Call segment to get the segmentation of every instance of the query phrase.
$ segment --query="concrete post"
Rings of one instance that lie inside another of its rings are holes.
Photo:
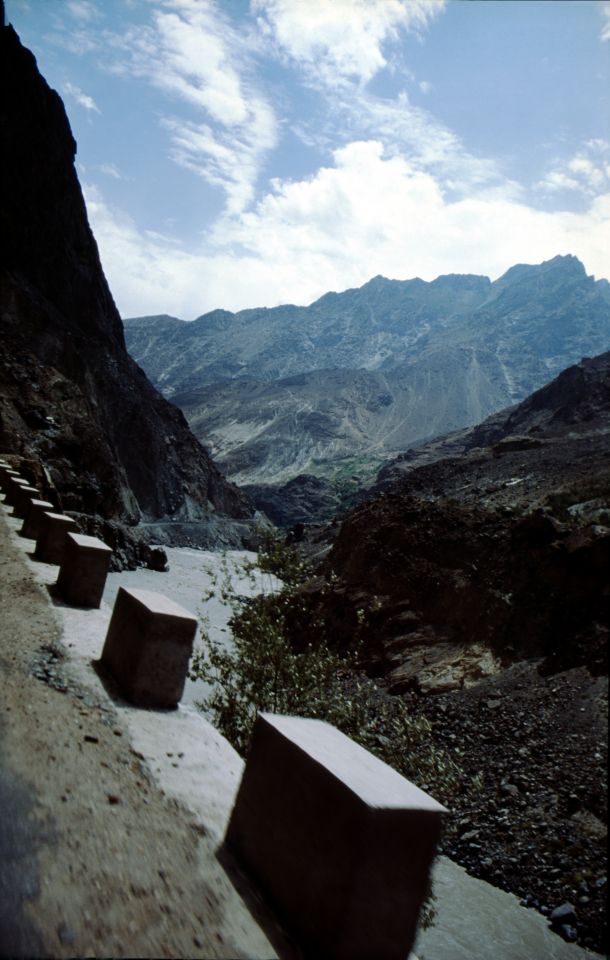
[[[175,708],[182,696],[197,627],[196,617],[165,596],[154,592],[120,587],[117,595],[101,658],[101,662],[113,676],[127,699],[140,706],[163,708]]]
[[[438,840],[444,808],[402,776],[328,724],[317,720],[261,714],[257,719],[252,743],[225,841],[269,899],[308,957],[336,960],[406,960],[414,942],[419,912],[426,893],[429,873]]]
[[[5,505],[10,506],[14,506],[19,489],[24,486],[28,486],[28,482],[20,476],[11,476],[8,481],[7,487],[6,488]]]
[[[43,515],[46,512],[51,512],[54,506],[48,501],[36,499],[32,499],[27,513],[20,531],[20,535],[28,539],[36,540],[39,534]]]
[[[99,607],[105,585],[112,549],[97,538],[75,533],[67,533],[65,537],[64,551],[57,582],[58,591],[67,602],[74,606],[87,607]]]
[[[8,485],[9,480],[11,476],[19,477],[19,472],[7,464],[0,466],[0,488],[4,491]]]
[[[30,506],[31,500],[40,498],[40,492],[36,487],[29,485],[23,485],[17,490],[14,503],[13,516],[22,519],[26,516]]]
[[[76,522],[73,518],[54,512],[44,512],[40,521],[40,530],[38,535],[34,554],[35,558],[43,562],[60,565],[63,558],[66,534],[77,530]]]

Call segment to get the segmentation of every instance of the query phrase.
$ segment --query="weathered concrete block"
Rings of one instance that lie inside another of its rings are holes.
[[[39,535],[43,513],[53,511],[53,505],[48,501],[37,499],[32,499],[19,534],[26,538],[36,540]]]
[[[31,485],[22,485],[16,492],[14,503],[13,516],[23,519],[28,513],[31,501],[40,497],[40,491],[35,487]]]
[[[20,476],[11,476],[8,481],[7,487],[5,489],[6,495],[5,500],[5,504],[9,506],[14,506],[19,490],[24,486],[29,486],[27,480]]]
[[[10,478],[20,476],[18,471],[11,467],[7,464],[3,465],[0,465],[0,487],[3,491],[7,488]]]
[[[326,723],[316,720],[260,714],[256,722],[253,740],[225,840],[277,910],[308,956],[333,960],[406,960],[414,942],[418,915],[426,892],[429,872],[439,836],[443,807],[377,758]]]
[[[197,618],[167,597],[154,592],[121,587],[117,595],[102,654],[101,661],[114,677],[127,699],[140,706],[163,708],[176,707],[182,696],[197,627]]]
[[[75,533],[66,533],[63,554],[56,587],[65,600],[72,605],[84,607],[99,607],[105,585],[112,549],[97,538]]]
[[[53,512],[45,512],[41,518],[39,531],[34,555],[39,561],[60,565],[63,559],[66,536],[68,532],[76,532],[77,528],[75,520],[65,515]]]

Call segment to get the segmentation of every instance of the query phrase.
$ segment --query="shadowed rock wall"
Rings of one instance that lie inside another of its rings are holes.
[[[192,435],[181,412],[162,398],[126,351],[121,321],[105,278],[74,166],[76,149],[62,101],[39,74],[35,60],[10,26],[0,26],[0,146],[3,167],[0,207],[0,449],[43,459],[62,495],[65,507],[132,522],[141,517],[205,518],[211,508],[240,518],[252,515],[249,499],[224,479],[198,441]]]

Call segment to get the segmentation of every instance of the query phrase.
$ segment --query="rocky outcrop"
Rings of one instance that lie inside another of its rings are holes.
[[[299,475],[282,486],[268,485],[248,485],[244,489],[252,498],[260,510],[278,527],[292,528],[296,525],[308,523],[313,515],[323,520],[330,520],[342,509],[342,503],[329,482],[322,478],[310,475]]]
[[[61,100],[39,74],[33,55],[22,46],[12,27],[0,27],[0,127],[2,162],[0,221],[0,449],[44,461],[66,508],[133,523],[143,516],[201,519],[216,511],[242,518],[253,513],[249,499],[224,479],[200,444],[192,435],[181,412],[161,397],[126,351],[122,324],[105,279],[74,167],[76,147]]]
[[[520,517],[494,515],[488,511],[453,504],[427,503],[402,495],[386,495],[356,509],[346,518],[324,566],[328,574],[332,570],[335,584],[329,597],[319,592],[330,640],[345,646],[361,631],[367,663],[375,674],[384,676],[391,690],[398,692],[413,688],[425,693],[461,688],[498,671],[504,664],[525,659],[543,659],[546,673],[584,665],[595,674],[606,672],[608,577],[610,566],[610,528],[595,523],[574,529],[540,512]]]
[[[296,646],[320,636],[341,648],[360,647],[363,664],[384,692],[403,699],[412,715],[431,719],[435,735],[465,771],[465,781],[478,787],[455,797],[443,841],[444,851],[474,874],[512,892],[550,918],[567,901],[577,922],[555,925],[562,936],[601,951],[606,951],[608,626],[610,544],[610,354],[577,363],[528,399],[475,427],[411,451],[385,472],[386,487],[326,531],[326,551],[320,549],[324,531],[304,527],[291,536],[315,561],[315,575],[299,592],[289,621]]]
[[[430,499],[449,498],[464,504],[521,511],[537,507],[555,512],[560,519],[567,519],[570,511],[589,514],[592,520],[607,521],[610,509],[610,486],[608,465],[610,461],[610,353],[586,359],[564,371],[550,383],[519,404],[493,415],[480,424],[409,450],[383,469],[370,492],[371,496],[388,490]]]

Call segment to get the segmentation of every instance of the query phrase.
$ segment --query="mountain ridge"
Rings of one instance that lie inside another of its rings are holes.
[[[447,274],[432,281],[373,278],[360,288],[327,293],[307,307],[289,306],[206,313],[192,322],[138,318],[124,320],[127,347],[160,389],[174,400],[230,478],[242,485],[283,484],[304,473],[336,482],[346,472],[366,478],[409,447],[478,422],[525,397],[584,356],[597,355],[610,347],[610,303],[608,283],[588,276],[581,262],[572,255],[559,256],[538,265],[516,264],[495,282],[478,275]]]

